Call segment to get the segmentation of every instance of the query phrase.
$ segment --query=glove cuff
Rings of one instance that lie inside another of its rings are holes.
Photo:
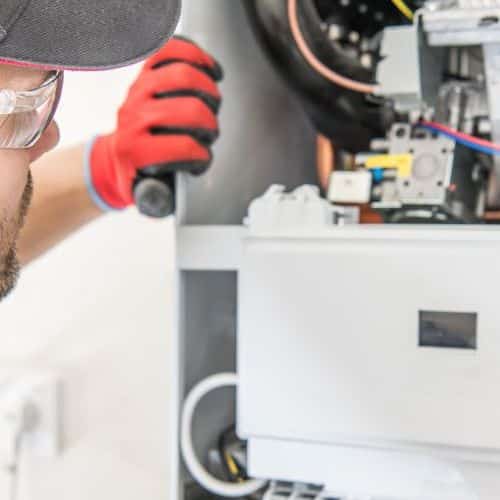
[[[104,162],[109,160],[104,158],[106,145],[105,143],[106,137],[94,136],[86,145],[84,155],[84,178],[86,187],[89,195],[98,208],[104,212],[122,211],[127,206],[110,200],[111,196],[107,196],[112,192],[106,186],[105,178],[102,166]]]

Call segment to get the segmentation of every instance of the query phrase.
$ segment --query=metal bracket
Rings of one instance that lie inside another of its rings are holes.
[[[492,140],[497,143],[500,143],[500,43],[483,44],[484,62],[487,80],[487,88],[490,112],[491,130]],[[490,181],[490,186],[488,196],[488,205],[490,209],[495,209],[500,208],[500,157],[495,156],[494,159],[494,165]]]

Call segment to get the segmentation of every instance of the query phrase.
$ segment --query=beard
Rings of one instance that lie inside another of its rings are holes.
[[[21,199],[19,208],[14,217],[5,215],[2,216],[0,222],[0,301],[6,297],[16,286],[20,272],[20,264],[17,255],[17,241],[32,199],[33,189],[33,181],[31,173],[29,171],[27,182]]]

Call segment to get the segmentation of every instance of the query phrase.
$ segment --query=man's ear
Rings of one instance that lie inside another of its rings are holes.
[[[30,158],[31,162],[34,162],[44,154],[55,148],[59,142],[60,138],[60,134],[58,126],[56,122],[52,121],[45,131],[42,136],[36,144],[29,150],[30,154]]]

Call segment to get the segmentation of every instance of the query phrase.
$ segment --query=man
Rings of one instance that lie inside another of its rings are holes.
[[[85,224],[110,211],[120,211],[133,204],[133,185],[144,168],[160,165],[159,172],[187,171],[199,175],[209,166],[211,159],[210,147],[218,135],[217,113],[220,105],[220,94],[216,83],[223,74],[215,60],[190,41],[178,38],[166,42],[177,25],[181,0],[0,0],[0,300],[15,287],[21,265],[27,263]],[[62,87],[64,70],[91,70],[115,68],[136,62],[149,56],[119,113],[115,133],[93,139],[89,144],[44,155],[57,145],[59,133],[53,118]]]

